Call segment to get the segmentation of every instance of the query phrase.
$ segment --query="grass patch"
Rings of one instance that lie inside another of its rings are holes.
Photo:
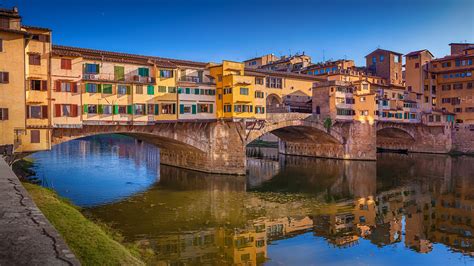
[[[83,265],[143,265],[144,263],[139,259],[128,249],[120,243],[121,236],[108,227],[102,224],[93,222],[85,217],[80,211],[79,208],[73,205],[66,200],[59,197],[54,191],[29,183],[23,183],[36,204],[51,223],[62,236]]]

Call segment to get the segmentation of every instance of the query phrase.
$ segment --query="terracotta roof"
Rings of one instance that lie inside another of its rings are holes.
[[[2,16],[6,16],[16,18],[22,18],[19,15],[18,11],[13,8],[14,9],[0,8],[0,15]]]
[[[46,31],[52,31],[52,30],[48,28],[33,26],[29,26],[23,25],[20,27],[27,29],[39,30]]]
[[[4,32],[15,33],[25,35],[29,35],[29,33],[28,32],[19,30],[11,29],[0,28],[0,32]]]
[[[473,57],[474,55],[470,54],[471,55],[467,54],[455,54],[453,55],[448,55],[441,58],[438,58],[431,61],[432,62],[437,62],[446,60],[455,59],[459,58],[460,59],[468,57]]]
[[[296,79],[300,79],[316,81],[325,81],[326,79],[324,78],[312,75],[294,73],[290,72],[274,71],[270,70],[260,69],[245,68],[245,75],[256,76],[274,76],[292,78]]]
[[[364,57],[367,57],[372,54],[378,52],[386,52],[395,54],[399,55],[403,55],[404,54],[388,50],[378,48],[367,55]]]
[[[422,52],[427,51],[433,58],[434,56],[429,50],[425,49],[421,50],[419,50],[411,52],[405,55],[405,57],[406,57],[419,54]]]
[[[175,64],[169,61],[156,57],[123,53],[91,49],[71,47],[67,46],[53,45],[53,53],[57,55],[68,56],[72,56],[74,57],[81,56],[87,59],[94,60],[101,60],[115,62],[121,62],[135,64],[143,64],[150,65],[155,64],[160,67],[171,68],[176,68]]]

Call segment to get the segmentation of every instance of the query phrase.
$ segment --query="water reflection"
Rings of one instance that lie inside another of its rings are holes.
[[[283,264],[302,265],[318,263],[325,264],[421,264],[462,264],[474,262],[473,232],[474,200],[474,158],[421,154],[380,154],[377,162],[332,160],[278,155],[275,150],[248,150],[259,157],[249,159],[247,177],[211,175],[167,166],[160,166],[159,178],[154,177],[146,180],[158,180],[149,189],[122,199],[114,203],[86,209],[88,214],[111,224],[123,233],[126,241],[135,243],[148,253],[149,264],[167,265],[196,264]],[[147,169],[158,169],[156,153],[139,148],[134,154],[134,141],[129,140],[129,146],[119,149],[129,152],[128,157],[138,169],[147,161]],[[102,172],[94,175],[101,183],[106,173]],[[265,155],[268,151],[272,152],[268,159]]]

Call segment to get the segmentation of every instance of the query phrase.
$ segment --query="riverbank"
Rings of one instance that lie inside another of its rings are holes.
[[[93,221],[85,217],[81,212],[79,207],[75,206],[67,200],[60,197],[52,190],[27,182],[23,180],[22,184],[28,192],[33,200],[41,211],[49,221],[62,236],[70,248],[83,265],[145,265],[140,259],[138,253],[133,251],[122,244],[120,235],[101,223]],[[16,166],[16,171],[20,176],[31,171],[32,162],[25,162],[20,161]]]

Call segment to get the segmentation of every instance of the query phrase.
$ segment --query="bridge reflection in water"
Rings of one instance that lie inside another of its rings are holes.
[[[146,180],[159,180],[142,192],[129,197],[118,197],[116,202],[84,209],[89,215],[109,223],[122,232],[127,242],[135,243],[148,254],[150,264],[257,264],[263,262],[288,264],[324,263],[348,263],[347,258],[351,258],[351,263],[376,264],[389,262],[396,263],[459,263],[474,262],[473,230],[474,204],[474,158],[423,154],[378,154],[378,161],[351,161],[285,156],[281,156],[272,149],[250,148],[247,153],[261,158],[249,158],[246,177],[207,174],[158,164],[155,151],[139,143],[137,151],[135,139],[128,144],[111,145],[113,153],[122,158],[127,158],[137,165],[144,165],[150,172]],[[98,144],[93,141],[83,143],[83,157],[92,153],[103,153],[104,140]],[[69,148],[61,147],[54,156],[64,158]],[[78,145],[74,142],[61,145]],[[424,256],[414,256],[425,252]]]

